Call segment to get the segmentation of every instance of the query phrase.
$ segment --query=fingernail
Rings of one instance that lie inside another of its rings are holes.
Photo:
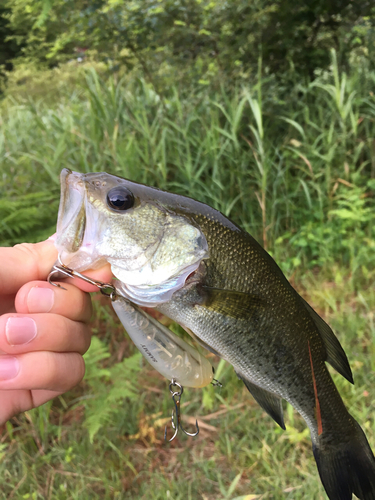
[[[19,371],[19,362],[17,358],[13,357],[3,356],[5,357],[0,357],[0,381],[9,380],[17,376],[17,375]]]
[[[37,329],[35,321],[31,318],[25,317],[10,317],[7,321],[5,329],[6,336],[9,344],[12,345],[20,345],[28,343],[36,337],[37,333]]]
[[[29,292],[27,299],[27,303],[28,307],[30,313],[37,312],[48,312],[52,309],[54,302],[54,293],[51,289],[47,288],[39,287],[33,287]]]

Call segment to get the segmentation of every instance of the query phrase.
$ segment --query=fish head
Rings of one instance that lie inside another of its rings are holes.
[[[61,174],[61,195],[57,226],[56,246],[61,260],[64,264],[80,272],[90,268],[98,268],[109,262],[113,273],[120,280],[122,288],[130,299],[141,305],[151,305],[169,300],[173,292],[183,286],[188,275],[195,271],[203,259],[208,257],[208,245],[203,233],[193,220],[173,209],[166,193],[104,172],[83,174],[64,169]]]

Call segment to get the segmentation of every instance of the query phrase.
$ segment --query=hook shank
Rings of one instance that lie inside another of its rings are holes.
[[[58,256],[58,260],[61,265],[55,264],[52,269],[46,280],[52,285],[59,288],[66,290],[60,283],[57,283],[52,280],[53,275],[59,273],[71,278],[78,278],[86,282],[99,288],[99,289],[103,295],[110,297],[112,301],[116,299],[117,295],[119,295],[115,287],[110,283],[105,283],[98,280],[95,280],[72,269],[62,263],[60,256]]]

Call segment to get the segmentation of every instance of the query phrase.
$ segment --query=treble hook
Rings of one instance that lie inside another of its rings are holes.
[[[183,391],[183,386],[174,379],[173,378],[169,385],[169,389],[174,403],[175,409],[172,413],[171,420],[172,428],[174,429],[174,433],[172,437],[167,440],[167,425],[165,428],[164,439],[169,442],[173,441],[176,437],[180,429],[187,435],[193,437],[197,436],[199,433],[199,427],[196,419],[196,433],[191,433],[187,432],[182,426],[181,421],[180,404],[181,398]],[[180,391],[174,391],[173,388],[174,386],[178,387]]]
[[[66,288],[59,283],[52,281],[52,276],[57,273],[61,273],[66,276],[72,278],[78,278],[99,288],[102,294],[106,296],[111,298],[112,302],[116,299],[117,295],[120,295],[115,287],[110,283],[105,283],[98,280],[95,280],[72,269],[65,265],[62,261],[59,254],[58,259],[60,265],[55,264],[52,269],[47,278],[48,283],[56,287],[66,290]]]

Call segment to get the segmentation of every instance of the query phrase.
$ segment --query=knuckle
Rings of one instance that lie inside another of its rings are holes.
[[[60,380],[61,376],[60,363],[58,363],[56,356],[52,353],[45,353],[44,359],[45,367],[45,372],[44,372],[49,382],[45,388],[48,389],[48,385],[52,385],[56,384],[56,381]]]
[[[78,291],[77,300],[75,306],[77,308],[77,312],[79,313],[89,320],[91,316],[92,312],[92,306],[90,297],[88,294],[77,289]]]
[[[88,325],[77,321],[69,321],[67,325],[64,326],[65,338],[61,341],[61,345],[60,349],[63,349],[67,352],[73,353],[77,353],[81,355],[87,351],[90,346],[91,340],[91,331]]]
[[[38,261],[37,257],[38,257],[35,247],[35,244],[29,243],[21,243],[14,245],[13,249],[16,249],[24,254],[26,258],[26,262],[31,263],[28,265],[34,266],[36,270],[37,268],[38,270]]]
[[[68,287],[70,294],[63,290],[58,290],[54,293],[58,293],[61,301],[60,303],[61,311],[62,312],[66,313],[67,317],[81,319],[86,322],[88,322],[92,315],[92,305],[91,300],[89,295],[73,285],[65,285]]]

